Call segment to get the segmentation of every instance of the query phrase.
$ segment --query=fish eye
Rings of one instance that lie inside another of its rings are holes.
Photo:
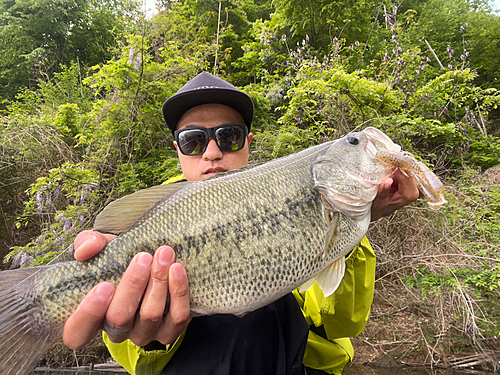
[[[357,137],[353,136],[348,136],[347,139],[348,143],[350,143],[352,145],[358,145],[359,143],[359,139]]]

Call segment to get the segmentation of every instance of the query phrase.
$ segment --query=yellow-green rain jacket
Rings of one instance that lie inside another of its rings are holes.
[[[370,308],[373,301],[375,268],[375,254],[366,236],[346,259],[346,265],[345,274],[340,285],[333,295],[325,298],[317,283],[304,292],[293,291],[306,320],[311,327],[319,327],[319,334],[310,330],[303,362],[305,366],[324,371],[330,374],[341,374],[344,367],[352,361],[354,351],[349,337],[355,337],[363,331],[369,316]],[[147,351],[142,347],[137,346],[129,340],[117,344],[110,341],[103,331],[103,339],[114,359],[133,375],[158,375],[170,360],[182,342],[184,333],[172,344],[167,346],[167,350],[159,350]]]

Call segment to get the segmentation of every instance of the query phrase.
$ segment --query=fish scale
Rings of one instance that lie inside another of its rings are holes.
[[[64,323],[87,293],[100,282],[107,281],[117,285],[133,257],[142,250],[152,253],[161,245],[169,245],[174,249],[177,261],[184,266],[189,279],[190,305],[193,316],[226,313],[238,315],[265,306],[305,283],[305,289],[317,280],[326,297],[334,292],[343,275],[344,258],[361,240],[369,227],[371,202],[375,197],[378,184],[394,171],[393,159],[402,165],[418,166],[417,178],[432,196],[434,206],[443,203],[442,191],[433,191],[434,186],[441,188],[425,168],[402,155],[399,147],[377,129],[368,128],[338,140],[325,143],[274,161],[218,175],[208,180],[155,187],[138,192],[110,204],[95,220],[98,229],[124,233],[112,241],[94,258],[86,262],[66,262],[47,266],[0,272],[0,367],[5,375],[25,375],[32,369],[50,346],[61,334]]]

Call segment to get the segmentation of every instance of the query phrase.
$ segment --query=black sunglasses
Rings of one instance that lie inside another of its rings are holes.
[[[192,156],[199,155],[204,153],[211,137],[215,139],[217,145],[222,152],[232,152],[240,150],[244,147],[247,136],[247,129],[246,125],[240,124],[224,124],[211,128],[185,128],[175,131],[174,134],[175,140],[179,149],[182,154]]]

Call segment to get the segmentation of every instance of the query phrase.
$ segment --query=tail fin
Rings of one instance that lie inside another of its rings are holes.
[[[59,338],[62,331],[62,325],[55,326],[49,322],[44,322],[42,316],[43,302],[39,299],[39,295],[34,290],[36,280],[49,267],[38,267],[0,272],[0,367],[2,375],[24,375],[29,374],[53,343]]]

